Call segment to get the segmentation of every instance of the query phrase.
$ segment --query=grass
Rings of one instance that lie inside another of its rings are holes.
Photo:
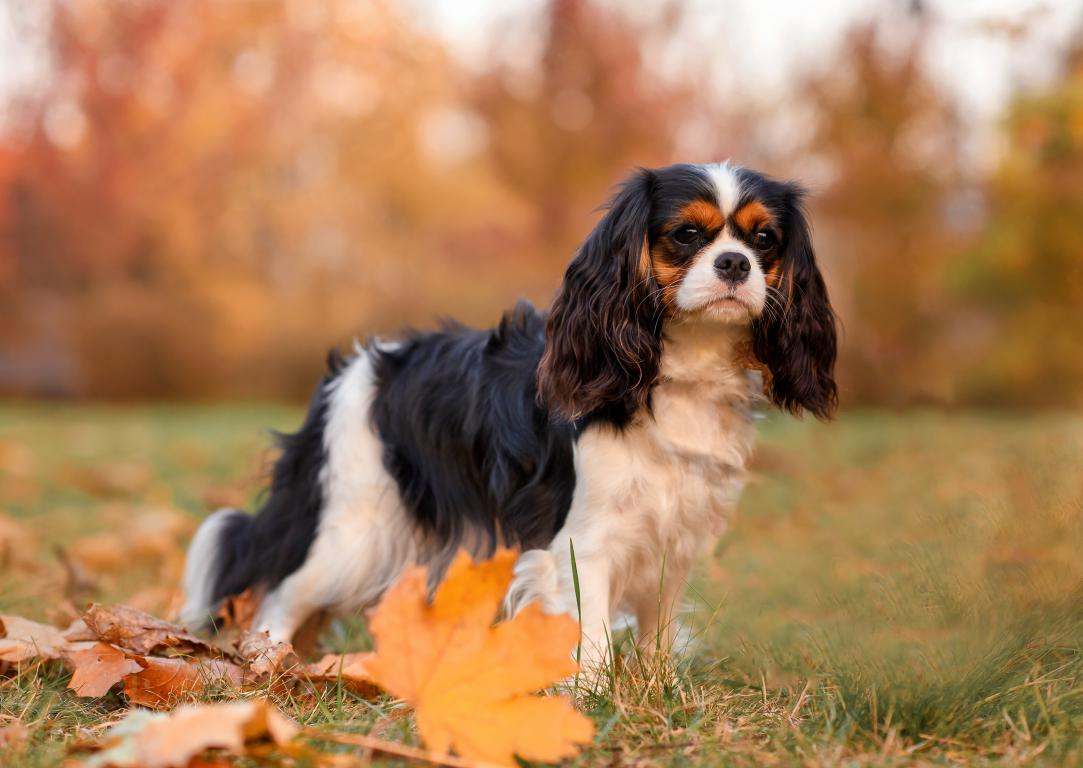
[[[772,418],[765,423],[754,475],[732,529],[694,576],[684,617],[690,639],[676,658],[647,661],[626,650],[621,666],[596,690],[579,691],[579,703],[598,723],[599,737],[576,764],[654,766],[746,765],[1079,764],[1083,753],[1083,420],[1080,416],[853,412],[832,425]],[[9,405],[0,408],[0,510],[29,530],[36,541],[9,555],[0,574],[0,611],[60,622],[78,610],[77,599],[132,602],[158,612],[169,610],[185,527],[169,528],[172,550],[143,546],[170,516],[194,520],[215,504],[250,499],[270,458],[265,429],[293,427],[300,415],[292,408],[220,406],[85,408]],[[30,743],[0,756],[0,765],[55,765],[75,739],[118,716],[124,702],[115,695],[88,704],[65,694],[66,675],[51,668],[34,668],[0,681],[0,728],[13,717],[31,725]],[[344,692],[317,700],[280,700],[299,722],[416,743],[409,714],[392,701],[365,702]],[[86,583],[67,583],[53,547],[62,547]],[[329,638],[341,649],[357,646],[356,624],[348,623]],[[109,540],[128,536],[120,561],[110,559]]]

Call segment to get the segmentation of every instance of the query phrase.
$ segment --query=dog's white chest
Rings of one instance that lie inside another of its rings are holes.
[[[667,342],[663,359],[662,379],[652,392],[652,414],[642,414],[623,431],[600,427],[581,435],[577,449],[577,491],[584,511],[605,509],[614,521],[614,535],[652,542],[665,548],[676,545],[682,550],[699,545],[722,533],[745,480],[745,467],[754,442],[753,406],[758,390],[757,376],[733,364],[735,344],[742,340],[733,329],[677,329]]]

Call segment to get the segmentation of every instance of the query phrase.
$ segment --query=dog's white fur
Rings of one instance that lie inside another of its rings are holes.
[[[736,346],[745,340],[740,327],[697,323],[670,328],[663,356],[662,379],[653,392],[653,416],[641,415],[619,435],[607,427],[591,429],[579,438],[575,455],[577,484],[567,521],[548,549],[523,553],[508,598],[512,609],[539,598],[549,612],[574,614],[581,609],[584,654],[595,664],[605,658],[613,618],[621,611],[634,614],[644,649],[668,646],[675,628],[674,611],[695,558],[724,532],[745,481],[746,464],[754,442],[753,406],[761,391],[757,376],[735,364]],[[573,546],[582,604],[577,609],[572,572]]]

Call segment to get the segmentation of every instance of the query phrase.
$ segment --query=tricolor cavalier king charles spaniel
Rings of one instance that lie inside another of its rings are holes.
[[[547,611],[578,616],[587,662],[605,662],[611,623],[618,614],[631,613],[647,649],[671,642],[673,613],[693,561],[725,530],[746,479],[757,404],[765,397],[786,411],[830,418],[836,406],[836,323],[812,247],[799,186],[725,163],[638,170],[622,185],[570,264],[550,310],[543,315],[524,302],[505,315],[495,329],[477,330],[455,325],[393,341],[372,341],[345,360],[333,355],[299,432],[283,436],[268,495],[256,516],[228,508],[210,515],[196,534],[186,561],[184,622],[206,626],[224,599],[252,587],[264,596],[253,627],[286,642],[314,612],[351,613],[375,604],[408,564],[427,564],[436,582],[460,547],[484,558],[499,544],[522,550],[505,604],[509,612],[538,599]],[[573,581],[573,550],[581,602]]]

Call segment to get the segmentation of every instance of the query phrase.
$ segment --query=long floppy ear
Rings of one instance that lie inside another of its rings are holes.
[[[837,346],[835,314],[829,302],[825,283],[816,263],[809,226],[802,205],[805,190],[795,185],[787,185],[782,206],[783,247],[775,291],[778,301],[753,323],[753,350],[760,362],[766,365],[771,374],[770,391],[772,401],[781,408],[795,414],[807,410],[822,419],[829,419],[837,409],[838,397],[834,374]]]
[[[649,265],[648,234],[653,176],[649,170],[640,169],[623,184],[608,206],[608,212],[583,243],[567,270],[547,318],[545,350],[537,372],[539,400],[557,414],[572,421],[603,408],[614,409],[625,418],[647,403],[650,391],[658,375],[661,351],[662,307],[659,290]]]

